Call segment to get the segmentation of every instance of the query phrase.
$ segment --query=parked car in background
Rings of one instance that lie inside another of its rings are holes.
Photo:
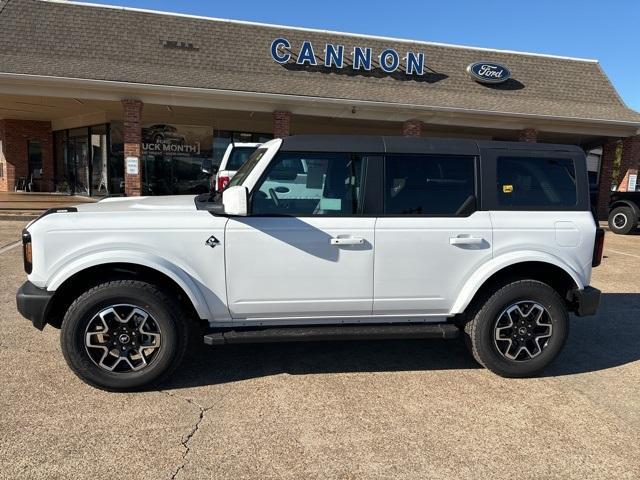
[[[237,171],[246,161],[249,157],[261,144],[259,143],[248,143],[233,143],[229,144],[224,154],[217,173],[214,178],[215,180],[212,186],[212,191],[222,191],[233,177]]]
[[[640,217],[640,190],[633,192],[611,192],[608,221],[611,231],[617,234],[628,234],[634,230],[638,225]]]
[[[419,338],[463,338],[476,361],[504,377],[526,377],[539,373],[560,353],[569,332],[569,313],[593,316],[599,305],[600,291],[590,286],[592,268],[601,262],[604,234],[591,215],[584,151],[574,146],[396,137],[330,136],[294,136],[265,143],[250,156],[221,195],[120,198],[49,211],[23,231],[24,266],[29,278],[17,294],[18,310],[40,330],[48,323],[61,329],[61,349],[70,368],[87,383],[109,390],[131,390],[154,384],[173,372],[197,336],[207,344],[342,339]]]

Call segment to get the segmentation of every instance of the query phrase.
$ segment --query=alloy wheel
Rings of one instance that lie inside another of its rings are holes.
[[[161,345],[161,338],[162,334],[158,323],[148,312],[138,306],[127,304],[118,304],[106,307],[95,314],[87,326],[84,338],[85,348],[92,361],[102,369],[110,372],[123,373],[138,371],[148,366],[158,355]]]
[[[499,315],[494,328],[494,344],[502,356],[513,361],[527,361],[538,357],[546,347],[554,331],[550,314],[545,307],[535,301],[520,301],[509,306]]]

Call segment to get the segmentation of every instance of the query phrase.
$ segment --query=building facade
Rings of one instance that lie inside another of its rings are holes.
[[[577,144],[589,152],[590,177],[601,215],[605,214],[611,185],[621,189],[640,164],[640,114],[626,107],[597,61],[430,43],[76,3],[41,0],[0,0],[0,137],[0,190],[53,191],[95,196],[200,193],[208,188],[208,174],[231,141],[259,141],[301,133],[373,134],[447,137]]]

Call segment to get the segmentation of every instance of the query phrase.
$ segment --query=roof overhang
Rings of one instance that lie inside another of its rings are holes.
[[[136,98],[145,103],[152,104],[261,112],[285,110],[294,114],[370,120],[403,121],[410,119],[419,119],[430,124],[509,129],[536,128],[543,131],[622,137],[637,134],[640,128],[640,123],[598,118],[570,117],[459,108],[434,105],[420,105],[397,102],[389,102],[270,93],[111,81],[0,72],[0,94],[21,95],[119,101],[124,98]]]

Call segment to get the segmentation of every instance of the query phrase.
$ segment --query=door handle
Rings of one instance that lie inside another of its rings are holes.
[[[364,244],[364,238],[352,236],[346,237],[333,237],[329,240],[331,245],[359,245]]]
[[[469,235],[463,235],[455,237],[450,237],[449,240],[450,245],[481,245],[484,241],[484,239],[480,237],[473,237]]]

